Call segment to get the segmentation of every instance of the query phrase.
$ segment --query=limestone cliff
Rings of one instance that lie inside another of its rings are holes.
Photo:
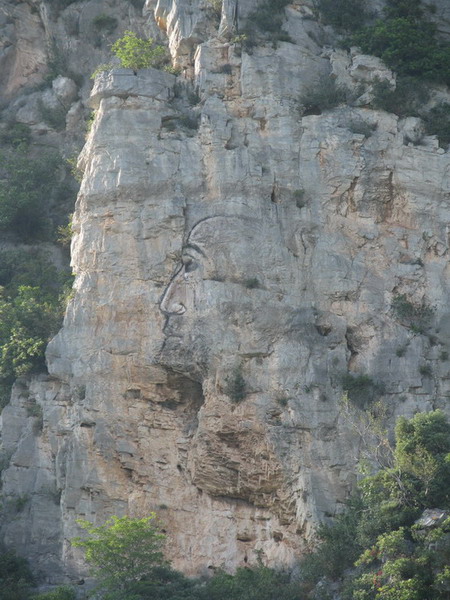
[[[49,581],[80,577],[85,571],[80,554],[69,545],[80,517],[99,523],[112,514],[144,515],[154,509],[163,521],[174,566],[190,573],[254,563],[260,550],[270,565],[292,564],[310,542],[316,524],[336,513],[352,488],[360,440],[343,417],[340,401],[347,381],[364,381],[364,394],[383,398],[388,407],[391,425],[397,415],[447,407],[450,390],[449,232],[450,214],[450,156],[434,137],[424,136],[419,119],[404,119],[366,106],[375,79],[394,81],[394,75],[376,58],[333,49],[333,33],[315,20],[312,2],[297,0],[286,7],[284,27],[292,41],[259,44],[248,51],[238,38],[241,24],[258,2],[223,0],[220,20],[203,0],[147,0],[141,18],[128,2],[105,2],[104,9],[129,20],[129,26],[166,37],[179,76],[151,69],[136,73],[120,68],[98,74],[89,101],[96,116],[78,162],[84,174],[76,206],[72,249],[75,289],[61,330],[47,347],[48,374],[18,382],[2,415],[2,443],[10,462],[2,474],[4,498],[30,497],[22,513],[3,522],[4,539],[31,558]],[[361,101],[305,117],[299,109],[300,96],[326,76],[361,92]],[[45,59],[37,52],[24,73],[20,56],[10,60],[5,90],[13,97],[23,77],[44,69]],[[45,2],[18,3],[33,23],[22,45],[46,37]],[[76,2],[56,17],[54,35],[68,18],[91,18],[94,2]],[[66,55],[91,67],[93,61],[75,35]],[[43,408],[42,431],[26,410],[33,401]],[[68,112],[82,112],[89,91],[86,83]],[[440,1],[438,8],[448,24],[449,6]]]

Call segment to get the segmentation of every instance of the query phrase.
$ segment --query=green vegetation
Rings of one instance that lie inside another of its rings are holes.
[[[351,132],[355,134],[364,135],[367,139],[372,135],[377,128],[377,123],[369,123],[361,119],[356,119],[351,120],[348,127]]]
[[[123,37],[117,40],[112,46],[112,50],[114,54],[120,61],[122,67],[131,69],[136,72],[140,69],[152,67],[161,68],[167,61],[167,56],[165,46],[156,45],[152,38],[147,39],[139,38],[135,32],[130,31],[126,31]]]
[[[420,305],[414,304],[409,300],[405,294],[400,294],[395,296],[394,297],[391,306],[393,312],[397,320],[403,325],[409,328],[415,333],[424,333],[430,325],[434,312],[433,308],[425,304]]]
[[[423,116],[425,123],[427,135],[437,135],[440,145],[445,148],[450,142],[450,103],[442,102],[433,108]]]
[[[27,600],[33,583],[33,578],[30,569],[26,560],[17,556],[12,552],[3,547],[0,547],[0,587],[2,600]]]
[[[442,83],[450,84],[450,44],[439,40],[436,34],[436,27],[425,19],[418,0],[407,3],[403,0],[390,0],[385,11],[385,19],[376,21],[374,25],[365,28],[351,37],[352,43],[359,46],[363,52],[378,56],[390,67],[401,75]]]
[[[317,7],[325,23],[330,25],[339,31],[354,31],[360,29],[370,16],[367,5],[367,0],[318,0]]]
[[[373,20],[373,16],[368,9],[368,2],[364,0],[319,0],[318,7],[324,21],[340,31],[350,33],[346,45],[357,45],[366,53],[380,57],[386,64],[400,75],[435,82],[450,84],[450,43],[438,38],[436,26],[426,19],[420,0],[388,0],[384,12],[384,18]]]
[[[450,518],[429,528],[414,524],[425,509],[438,507],[443,510],[450,509],[450,425],[441,411],[421,413],[409,420],[400,417],[396,427],[396,446],[388,465],[375,474],[364,478],[359,484],[357,495],[348,503],[347,510],[336,518],[333,526],[325,526],[318,532],[322,542],[316,553],[309,555],[302,565],[304,591],[312,591],[319,579],[340,580],[345,600],[425,600],[431,597],[435,600],[447,599],[450,580],[448,566],[450,554]]]
[[[143,9],[145,2],[145,0],[128,0],[129,3],[133,5],[136,9],[141,11]]]
[[[374,97],[372,104],[374,108],[390,112],[402,117],[407,116],[419,116],[422,107],[429,99],[429,91],[425,84],[422,82],[410,77],[397,77],[396,85],[394,89],[387,81],[376,82],[373,87]]]
[[[41,157],[33,158],[24,152],[0,150],[0,176],[1,180],[0,193],[0,231],[12,231],[26,241],[35,240],[49,239],[52,227],[49,211],[49,201],[58,185],[58,176],[63,161],[56,155],[52,154],[42,155]]]
[[[65,221],[68,210],[74,201],[75,188],[67,174],[67,169],[62,158],[55,154],[43,153],[39,156],[35,154],[29,128],[19,123],[10,122],[1,131],[0,166],[0,231],[11,245],[0,251],[0,410],[8,402],[11,385],[18,376],[45,369],[44,350],[49,340],[59,328],[65,306],[64,298],[71,283],[69,271],[59,272],[48,255],[36,246],[40,241],[56,242],[57,230]]]
[[[346,373],[342,378],[342,386],[347,395],[349,400],[356,406],[363,409],[368,408],[383,391],[383,386],[379,383],[375,382],[371,377],[365,374],[359,375],[354,375],[350,373]]]
[[[76,547],[81,547],[85,549],[87,562],[91,565],[92,574],[97,578],[99,590],[107,591],[108,598],[122,600],[126,598],[131,598],[140,587],[142,581],[152,582],[156,568],[164,566],[165,562],[162,551],[165,536],[159,532],[158,526],[155,520],[156,516],[153,512],[150,516],[140,519],[133,519],[126,516],[120,518],[113,516],[101,526],[95,527],[88,521],[78,520],[79,525],[90,535],[87,539],[75,538],[71,543]]]
[[[345,510],[335,518],[333,524],[321,526],[318,533],[320,544],[317,550],[303,558],[300,564],[300,580],[292,581],[290,575],[263,567],[261,554],[256,568],[239,568],[233,576],[219,570],[209,579],[189,579],[172,569],[163,556],[163,535],[153,513],[142,519],[113,517],[97,528],[87,521],[79,521],[88,534],[86,539],[76,538],[72,544],[83,549],[98,583],[97,591],[103,600],[286,600],[326,600],[336,595],[345,600],[447,600],[450,583],[450,520],[445,511],[450,511],[450,426],[442,411],[416,414],[412,419],[399,418],[395,430],[396,444],[393,448],[387,441],[384,465],[376,472],[365,476],[359,483],[355,494],[347,503]],[[4,552],[0,557],[0,585],[10,594],[1,597],[11,600],[73,600],[74,594],[70,588],[60,588],[33,597],[30,592],[32,580],[27,564],[10,553]],[[433,509],[427,525],[422,518],[425,509]]]
[[[255,289],[260,288],[261,285],[259,281],[256,277],[251,277],[253,278],[249,278],[244,281],[244,284],[247,289]]]
[[[324,111],[335,107],[341,104],[346,104],[350,103],[354,100],[354,96],[349,89],[344,86],[337,85],[334,79],[327,75],[321,77],[316,83],[305,90],[299,99],[301,110],[303,116],[314,115],[319,115]]]
[[[31,140],[31,131],[29,126],[20,122],[10,121],[3,130],[0,130],[0,144],[4,145],[8,145],[17,150],[18,149],[25,150],[29,147]]]
[[[71,588],[67,586],[61,586],[57,588],[48,592],[43,593],[36,595],[38,596],[33,596],[33,600],[76,600],[76,595],[75,591]]]
[[[243,27],[239,37],[243,47],[249,51],[257,44],[258,40],[270,40],[275,47],[279,41],[291,42],[290,36],[282,29],[285,18],[284,10],[291,0],[263,0],[247,17],[244,28]]]
[[[432,82],[450,85],[450,43],[444,39],[440,39],[435,25],[426,19],[425,9],[431,9],[419,0],[388,0],[384,10],[384,18],[376,19],[369,13],[367,0],[318,0],[318,8],[324,21],[334,27],[339,32],[346,32],[348,36],[343,43],[348,47],[355,45],[360,47],[363,52],[380,57],[386,64],[397,73],[397,82],[394,90],[388,82],[379,82],[374,88],[374,108],[388,111],[403,117],[411,115],[423,117],[428,135],[437,135],[440,143],[445,148],[450,142],[450,104],[442,103],[427,113],[422,108],[428,101],[430,96],[427,84]]]
[[[56,131],[61,131],[65,129],[66,125],[66,119],[67,109],[61,103],[56,106],[52,108],[48,107],[39,98],[38,103],[38,108],[40,116],[44,122]]]
[[[242,368],[242,364],[234,368],[231,375],[227,379],[225,392],[228,397],[235,403],[239,403],[246,398],[246,383],[243,375]]]
[[[111,16],[104,13],[101,13],[94,18],[92,22],[93,26],[99,31],[104,31],[109,34],[113,33],[113,31],[118,27],[118,22],[116,18]]]

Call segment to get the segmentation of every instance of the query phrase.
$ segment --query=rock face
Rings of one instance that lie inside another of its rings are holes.
[[[168,532],[167,552],[175,567],[190,573],[254,563],[260,551],[269,565],[291,565],[310,542],[317,523],[335,514],[352,489],[360,441],[343,416],[340,401],[345,389],[360,405],[378,395],[387,402],[391,425],[397,415],[446,407],[450,387],[449,288],[450,158],[434,138],[423,137],[421,122],[361,107],[341,106],[319,115],[300,116],[299,96],[329,74],[350,86],[370,85],[377,76],[393,81],[393,75],[375,58],[326,50],[319,46],[321,27],[312,20],[309,2],[296,2],[286,8],[286,28],[294,43],[258,45],[249,53],[230,37],[236,24],[256,3],[242,0],[238,17],[233,1],[224,1],[220,37],[213,30],[209,5],[199,1],[147,0],[145,14],[166,31],[174,60],[185,71],[179,76],[152,69],[137,72],[120,69],[98,75],[90,98],[96,118],[79,160],[84,175],[74,217],[72,261],[77,281],[61,332],[50,343],[47,353],[49,375],[18,383],[3,414],[3,447],[11,463],[2,473],[4,498],[9,499],[11,518],[3,523],[4,539],[31,558],[49,581],[80,577],[85,571],[81,556],[68,541],[78,533],[77,517],[101,523],[112,514],[144,515],[155,509]],[[364,377],[363,399],[350,386]]]

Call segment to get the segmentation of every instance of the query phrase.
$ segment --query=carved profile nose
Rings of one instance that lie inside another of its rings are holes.
[[[182,272],[184,269],[183,267],[174,277],[164,293],[160,303],[160,308],[162,312],[169,314],[180,315],[186,312],[186,307],[184,302],[185,290],[185,285],[183,279]]]

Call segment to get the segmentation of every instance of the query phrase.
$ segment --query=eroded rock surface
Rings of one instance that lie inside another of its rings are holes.
[[[380,76],[393,81],[393,76],[376,58],[326,51],[316,42],[320,27],[312,20],[309,3],[295,2],[286,9],[286,28],[295,43],[257,46],[249,54],[229,38],[234,2],[224,2],[221,38],[212,34],[206,3],[148,0],[145,11],[168,34],[171,53],[186,70],[180,77],[151,69],[137,73],[121,69],[98,76],[90,99],[97,115],[78,164],[85,172],[75,212],[72,262],[77,278],[63,327],[47,350],[49,376],[16,385],[11,403],[3,412],[3,443],[12,463],[3,475],[5,498],[22,493],[26,506],[2,526],[6,540],[35,559],[48,578],[78,577],[85,572],[80,554],[69,546],[80,517],[100,523],[112,514],[144,515],[155,509],[168,533],[168,554],[176,567],[190,573],[254,563],[260,550],[269,565],[292,565],[311,540],[316,524],[336,513],[352,488],[360,441],[342,414],[343,376],[370,376],[371,392],[386,400],[392,424],[396,415],[445,407],[450,392],[448,278],[450,203],[450,156],[433,137],[424,137],[420,123],[368,108],[341,106],[322,114],[300,117],[299,96],[328,73],[355,88]],[[256,4],[242,1],[244,14]],[[42,406],[42,429],[37,410],[28,406]],[[397,309],[401,301],[410,313]]]

